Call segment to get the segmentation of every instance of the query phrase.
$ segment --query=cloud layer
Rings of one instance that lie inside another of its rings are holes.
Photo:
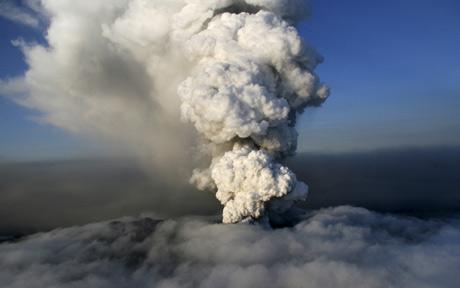
[[[217,224],[213,221],[197,218],[157,221],[148,217],[134,218],[125,218],[114,221],[63,229],[31,236],[16,243],[0,244],[0,283],[2,287],[14,288],[35,286],[46,287],[213,287],[457,287],[460,262],[460,223],[458,219],[442,220],[426,220],[374,213],[364,209],[343,206],[313,212],[294,227],[274,230],[267,230],[259,226],[243,224],[229,225]]]

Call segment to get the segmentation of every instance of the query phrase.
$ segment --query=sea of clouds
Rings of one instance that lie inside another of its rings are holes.
[[[460,222],[458,218],[438,219],[422,219],[392,214],[380,214],[361,208],[342,206],[305,213],[304,220],[292,227],[277,229],[265,228],[259,225],[237,224],[228,225],[217,224],[218,220],[210,218],[183,218],[160,221],[148,216],[121,219],[35,234],[12,243],[0,244],[0,287],[24,287],[186,287],[424,287],[458,287],[460,267]]]

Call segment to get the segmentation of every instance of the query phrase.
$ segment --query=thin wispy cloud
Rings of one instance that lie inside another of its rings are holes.
[[[11,1],[0,1],[0,16],[11,21],[27,26],[34,28],[38,28],[40,25],[40,20],[38,16],[30,12],[24,7],[18,5]],[[26,5],[33,9],[38,6],[30,6],[29,3],[33,4],[36,2],[32,1],[28,1]]]

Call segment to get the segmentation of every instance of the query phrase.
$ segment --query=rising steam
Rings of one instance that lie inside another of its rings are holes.
[[[171,165],[176,170],[189,162],[192,138],[189,128],[178,122],[180,118],[194,126],[204,140],[202,144],[211,158],[210,167],[203,169],[195,169],[191,180],[198,188],[216,191],[218,200],[224,205],[223,220],[227,224],[283,213],[296,201],[305,199],[309,188],[279,161],[296,150],[297,134],[295,129],[296,117],[305,107],[319,105],[328,97],[328,90],[319,80],[313,71],[322,58],[300,38],[294,26],[309,14],[307,2],[300,0],[157,0],[75,1],[41,0],[41,14],[50,18],[46,35],[47,45],[31,44],[15,41],[23,50],[30,68],[24,77],[1,84],[0,92],[14,90],[20,103],[43,112],[42,120],[68,130],[96,135],[126,143],[136,151],[164,170],[169,171],[165,165]]]

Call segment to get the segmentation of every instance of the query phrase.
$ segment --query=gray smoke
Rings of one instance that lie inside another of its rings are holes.
[[[0,286],[7,288],[40,287],[83,287],[87,288],[126,287],[290,287],[457,287],[460,268],[460,222],[457,218],[424,220],[407,217],[374,213],[364,209],[344,206],[331,209],[320,210],[307,215],[305,220],[290,228],[267,230],[257,225],[223,225],[204,218],[186,218],[174,220],[158,221],[149,217],[125,218],[113,221],[63,229],[34,235],[15,243],[0,244]]]
[[[212,159],[209,168],[195,170],[191,180],[198,188],[216,191],[218,199],[224,207],[223,222],[231,223],[282,213],[296,201],[305,200],[309,189],[287,168],[279,163],[280,159],[295,152],[297,142],[296,117],[305,107],[319,105],[328,97],[328,90],[313,72],[323,58],[299,37],[295,25],[310,13],[306,1],[296,0],[161,0],[73,1],[43,0],[39,3],[33,1],[35,9],[50,19],[46,34],[47,45],[34,44],[14,41],[24,52],[29,68],[24,77],[0,82],[0,94],[16,94],[14,99],[23,105],[42,112],[40,120],[73,132],[103,138],[112,143],[127,147],[144,161],[175,180],[185,178],[183,171],[191,171],[198,154],[203,152]],[[179,122],[179,118],[192,124],[203,138],[198,149],[193,148],[194,134],[191,128]]]

